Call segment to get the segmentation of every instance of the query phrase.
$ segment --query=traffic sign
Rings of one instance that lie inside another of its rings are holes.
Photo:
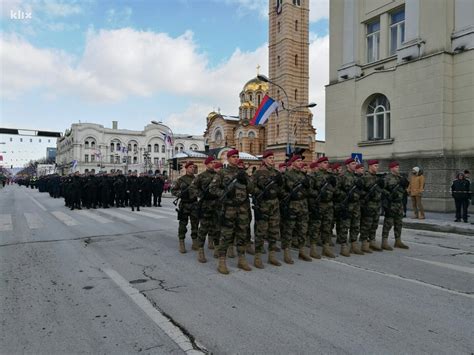
[[[363,153],[351,153],[351,158],[355,160],[358,164],[362,164],[363,163],[362,154]]]

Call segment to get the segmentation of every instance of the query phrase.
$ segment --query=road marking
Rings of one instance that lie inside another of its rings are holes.
[[[430,264],[458,271],[474,274],[474,268],[473,268],[462,266],[446,263],[439,262],[421,259],[410,257],[406,257],[410,259],[411,259]]]
[[[378,274],[383,276],[405,281],[420,285],[438,290],[465,297],[469,298],[474,299],[474,294],[465,293],[463,292],[446,288],[437,285],[431,284],[426,282],[397,275],[384,272],[378,271],[364,267],[350,264],[334,260],[326,259],[330,262],[342,265],[351,268],[358,270],[361,270]]]
[[[75,213],[92,219],[102,224],[107,223],[111,223],[112,221],[90,211],[84,210],[77,210]]]
[[[136,219],[120,213],[115,211],[105,209],[101,209],[100,212],[103,213],[104,213],[116,218],[121,219],[128,222],[135,221]]]
[[[158,215],[158,214],[143,212],[145,211],[138,211],[134,212],[131,212],[131,213],[147,217],[157,219],[163,219],[168,217]]]
[[[158,214],[163,214],[175,217],[177,216],[177,213],[178,212],[169,210],[169,211],[161,209],[151,208],[143,208],[143,210],[149,211]]]
[[[31,213],[25,212],[24,215],[27,222],[27,224],[30,229],[34,229],[43,228],[44,226],[42,220],[39,215],[35,213]]]
[[[58,219],[65,224],[69,226],[79,225],[78,221],[71,217],[65,213],[60,211],[52,211],[51,213]]]
[[[0,217],[0,231],[11,231],[13,228],[12,219],[10,214],[1,214]]]
[[[145,296],[141,294],[138,290],[130,286],[129,282],[114,270],[106,268],[108,269],[103,269],[104,273],[108,275],[126,295],[128,295],[137,306],[141,308],[144,313],[165,333],[187,354],[205,354],[209,352],[204,347],[197,343],[198,349],[194,349],[193,344],[180,328],[175,325],[149,302]]]
[[[40,203],[34,198],[28,194],[27,193],[27,197],[31,199],[34,203],[44,211],[47,211],[47,208]]]

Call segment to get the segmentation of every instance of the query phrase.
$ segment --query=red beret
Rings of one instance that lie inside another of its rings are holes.
[[[283,162],[284,163],[280,163],[279,166],[279,168],[286,167],[287,165],[287,164]]]
[[[338,163],[334,163],[331,168],[333,169],[337,169],[341,167],[342,166]]]
[[[349,158],[345,160],[344,163],[346,165],[350,164],[351,163],[356,161],[352,158]]]
[[[219,162],[217,162],[214,166],[214,168],[222,168],[223,166],[223,164]]]
[[[233,155],[238,155],[239,153],[240,152],[236,149],[232,149],[227,152],[227,157],[231,157]]]
[[[288,162],[288,164],[292,164],[294,162],[298,160],[302,160],[302,157],[299,155],[294,155]]]
[[[325,156],[320,158],[315,162],[319,164],[320,163],[327,161],[329,161],[327,157]]]
[[[205,165],[212,163],[215,159],[213,156],[208,156],[204,162]]]
[[[269,150],[267,150],[263,153],[262,158],[264,159],[270,156],[274,156],[274,155],[273,151]]]
[[[316,168],[319,164],[318,162],[313,162],[310,164],[310,168],[312,169]]]
[[[357,164],[356,167],[356,169],[362,168],[365,166],[362,164]]]
[[[379,164],[379,161],[375,159],[371,160],[368,160],[368,165],[371,166],[369,165]]]
[[[390,169],[392,168],[400,165],[399,162],[395,161],[393,161],[389,163],[389,167]]]
[[[189,161],[185,164],[185,168],[188,168],[190,166],[195,165],[193,161]]]

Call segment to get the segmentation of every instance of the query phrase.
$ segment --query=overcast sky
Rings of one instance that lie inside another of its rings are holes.
[[[205,128],[205,118],[210,111],[220,109],[223,114],[238,115],[239,93],[245,83],[256,75],[256,66],[260,65],[262,74],[268,74],[268,0],[262,0],[37,0],[2,0],[0,52],[1,68],[1,111],[0,126],[63,131],[75,122],[94,122],[110,127],[112,120],[118,120],[120,128],[141,129],[152,120],[161,120],[178,133],[202,134]],[[324,139],[324,86],[328,81],[329,49],[328,26],[329,0],[311,0],[310,22],[310,100],[319,103],[314,110],[314,124],[318,132],[317,139]]]

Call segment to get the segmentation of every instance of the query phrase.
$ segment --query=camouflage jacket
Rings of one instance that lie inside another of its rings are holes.
[[[283,184],[286,195],[292,193],[290,200],[293,201],[307,199],[309,195],[310,181],[308,177],[302,172],[298,170],[293,169],[285,171],[284,180],[284,184]],[[296,186],[300,184],[300,182],[304,184],[295,191]]]
[[[401,203],[404,195],[405,189],[402,185],[403,185],[403,179],[405,179],[400,176],[392,173],[386,174],[385,180],[384,193],[388,201],[392,203]]]
[[[369,207],[375,206],[373,207],[379,206],[382,199],[382,189],[377,183],[378,179],[381,179],[377,175],[369,172],[366,172],[364,176],[362,177],[364,189],[364,195],[362,198],[362,202],[371,206]]]
[[[192,183],[190,191],[192,198],[204,199],[204,201],[209,201],[217,199],[214,195],[210,194],[208,188],[216,173],[214,170],[207,169],[207,170],[196,176]]]
[[[249,200],[248,196],[253,192],[253,184],[251,179],[246,174],[246,184],[242,184],[235,179],[240,170],[238,167],[229,165],[215,174],[215,175],[209,186],[209,192],[220,200],[228,190],[226,197],[224,197],[222,201],[225,205],[230,206],[234,205],[235,206],[240,205]]]
[[[255,197],[259,196],[271,182],[272,180],[276,180],[279,175],[282,181],[283,180],[279,171],[272,167],[268,167],[263,165],[252,175],[252,179],[254,188],[253,195]],[[281,187],[275,181],[267,190],[261,197],[258,202],[261,202],[267,200],[272,200],[276,199],[280,196],[281,192]]]
[[[196,202],[197,199],[191,195],[191,185],[195,177],[194,175],[189,175],[185,175],[180,177],[175,183],[171,190],[172,195],[180,198],[182,203],[191,202],[189,203]]]
[[[344,194],[344,199],[346,198],[348,193],[352,190],[355,185],[360,177],[358,177],[353,173],[348,171],[347,170],[341,178],[341,189]],[[355,203],[359,202],[361,193],[358,188],[355,188],[352,193],[350,200],[349,198],[349,203]]]

